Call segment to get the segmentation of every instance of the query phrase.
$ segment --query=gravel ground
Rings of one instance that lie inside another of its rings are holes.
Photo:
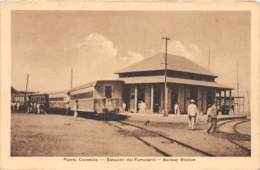
[[[251,121],[247,121],[249,122],[242,123],[236,126],[236,130],[240,133],[242,134],[246,134],[250,135],[251,133]]]
[[[205,116],[199,116],[196,127],[193,131],[188,128],[187,121],[187,115],[182,115],[178,116],[170,115],[170,117],[164,117],[161,115],[149,115],[145,116],[145,115],[132,114],[132,116],[126,121],[133,124],[155,131],[187,144],[193,147],[201,150],[216,156],[251,156],[248,152],[228,140],[235,135],[235,139],[241,141],[247,140],[247,145],[250,149],[250,132],[244,140],[244,136],[236,135],[233,131],[232,126],[227,126],[227,132],[223,133],[207,134],[206,132],[209,125],[206,123],[207,117]],[[150,125],[145,127],[144,123],[146,120],[150,120]],[[218,124],[222,124],[221,120]]]
[[[124,134],[119,132],[118,129],[110,125],[103,121],[91,120],[92,119],[79,118],[75,121],[71,116],[55,115],[40,115],[17,113],[12,113],[11,144],[11,155],[14,156],[161,156],[161,155],[141,142],[137,140],[133,136]]]
[[[40,115],[17,113],[12,113],[12,122],[11,155],[14,156],[163,156],[151,147],[135,137],[137,136],[163,150],[171,153],[176,156],[194,156],[197,155],[183,148],[175,147],[170,143],[160,139],[152,134],[137,129],[130,126],[125,130],[115,127],[112,122],[84,118],[80,117],[74,121],[71,116],[58,115],[52,114],[44,115]],[[206,131],[208,127],[206,120],[207,116],[199,116],[195,131],[190,130],[187,125],[187,115],[163,117],[162,115],[151,114],[153,115],[143,114],[128,114],[128,119],[124,121],[147,129],[155,131],[205,152],[209,153],[216,156],[248,156],[250,155],[239,147],[228,140],[233,135],[232,126],[227,126],[228,133],[207,134]],[[250,121],[237,126],[237,130],[242,133],[244,132],[248,134],[244,140],[236,135],[236,140],[243,142],[247,142],[246,146],[250,147]],[[147,126],[143,123],[149,120],[150,124]]]

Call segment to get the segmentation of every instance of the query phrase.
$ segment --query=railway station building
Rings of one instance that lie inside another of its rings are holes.
[[[214,80],[218,77],[215,74],[186,58],[179,56],[168,54],[167,71],[167,80],[166,78],[168,92],[167,103],[169,113],[174,113],[174,106],[177,102],[179,106],[181,114],[187,113],[187,106],[191,98],[194,99],[200,112],[206,113],[208,104],[216,103],[218,108],[230,110],[232,106],[231,100],[232,92],[232,88],[221,84]],[[138,104],[141,102],[145,102],[145,108],[147,113],[161,113],[164,111],[165,93],[165,70],[164,59],[165,53],[161,53],[159,54],[145,59],[139,62],[122,69],[117,72],[116,73],[124,83],[122,98],[126,105],[126,109],[131,112],[138,112],[139,110]]]

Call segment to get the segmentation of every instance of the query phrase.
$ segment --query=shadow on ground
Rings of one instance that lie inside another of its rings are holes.
[[[79,116],[83,118],[90,119],[98,120],[103,121],[121,121],[125,120],[129,118],[129,116],[120,114],[118,113],[99,113],[101,114],[93,113],[79,113]]]

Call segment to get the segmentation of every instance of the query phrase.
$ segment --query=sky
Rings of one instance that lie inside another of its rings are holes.
[[[12,72],[12,85],[19,90],[25,90],[26,80],[26,75],[30,74],[29,83],[29,90],[40,91],[58,91],[70,88],[70,72],[73,67],[73,87],[93,80],[100,79],[113,79],[118,77],[113,73],[127,66],[164,51],[165,43],[161,38],[166,35],[171,38],[168,48],[169,53],[183,56],[208,69],[208,58],[210,50],[210,70],[218,76],[216,81],[229,86],[236,88],[237,76],[237,62],[239,66],[238,74],[241,94],[245,95],[250,88],[250,12],[242,11],[175,11],[12,11],[11,26]]]

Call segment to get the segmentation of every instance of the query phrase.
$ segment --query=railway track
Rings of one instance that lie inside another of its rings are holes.
[[[153,149],[161,155],[164,156],[211,156],[209,157],[215,156],[215,155],[199,149],[187,144],[177,140],[164,135],[158,132],[151,130],[149,130],[140,126],[126,122],[121,121],[117,122],[116,121],[112,121],[110,122],[106,122],[110,125],[115,127],[119,129],[120,132],[126,135],[135,137],[135,138],[143,143],[147,146]]]
[[[115,127],[123,134],[134,137],[138,140],[158,153],[163,156],[206,156],[213,157],[217,155],[211,153],[200,149],[183,142],[167,136],[159,132],[152,130],[146,128],[138,125],[123,121],[109,121],[108,124]],[[237,138],[241,137],[242,141],[245,135],[238,132],[236,128],[240,124],[250,121],[247,119],[239,120],[227,120],[218,124],[218,128],[219,132],[218,134],[225,133],[219,129],[231,123],[231,129],[233,132],[229,134],[225,138],[231,143],[245,152],[249,155],[251,154],[251,148],[243,145]],[[250,141],[250,136],[249,139]]]
[[[251,156],[251,148],[242,143],[241,140],[243,141],[250,141],[250,136],[248,135],[242,134],[236,129],[238,125],[245,123],[251,120],[247,119],[244,119],[242,120],[231,120],[225,121],[219,124],[217,130],[218,128],[218,133],[226,134],[226,136],[227,140],[241,149],[247,152],[249,156],[250,154]],[[220,129],[224,127],[225,126],[231,126],[231,127],[230,131],[232,131],[230,134],[230,132],[226,132]],[[240,140],[238,140],[239,138]]]

